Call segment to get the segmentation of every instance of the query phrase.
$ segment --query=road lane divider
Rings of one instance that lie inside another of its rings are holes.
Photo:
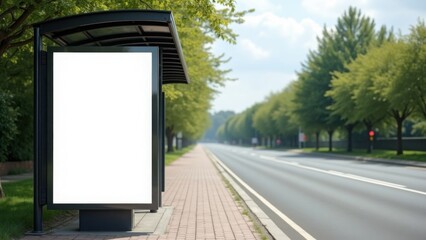
[[[346,173],[344,173],[332,170],[325,170],[313,167],[306,166],[299,163],[295,164],[295,162],[288,162],[284,160],[280,160],[274,157],[265,156],[261,155],[260,158],[266,160],[275,162],[292,166],[297,167],[303,169],[309,170],[326,174],[340,177],[354,180],[372,184],[378,185],[391,188],[400,190],[414,193],[424,195],[426,195],[426,192],[424,192],[408,188],[406,186],[374,179],[360,176]]]
[[[263,196],[258,193],[240,178],[230,169],[217,157],[209,150],[205,149],[205,150],[211,158],[214,161],[227,172],[230,176],[234,179],[242,186],[260,201],[286,223],[304,238],[308,240],[315,240],[315,238],[293,221],[267,200]],[[261,216],[257,216],[260,221],[264,220],[266,216],[269,220],[266,224],[262,222],[274,238],[279,239],[291,239],[280,230],[273,221],[269,219],[266,214],[262,210]],[[257,206],[257,210],[261,210]]]

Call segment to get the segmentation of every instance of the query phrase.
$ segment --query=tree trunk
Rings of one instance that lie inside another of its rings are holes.
[[[319,151],[319,138],[320,132],[318,131],[315,133],[316,137],[316,141],[315,148],[316,146],[316,151]]]
[[[409,116],[412,111],[413,110],[409,110],[407,107],[403,110],[405,111],[400,112],[395,110],[392,111],[393,116],[396,121],[397,125],[397,155],[402,155],[403,153],[403,146],[402,133],[403,121]]]
[[[402,135],[402,131],[403,119],[402,118],[398,118],[396,119],[397,123],[397,155],[402,155],[403,153],[403,146]]]
[[[167,145],[167,152],[169,153],[174,151],[173,144],[173,140],[174,136],[173,127],[166,127],[166,131]]]
[[[329,130],[328,132],[327,130],[329,137],[329,150],[327,151],[331,152],[333,151],[333,147],[332,140],[333,132],[334,132],[333,130]]]
[[[189,146],[194,143],[193,141],[187,138],[183,137],[182,140],[182,148],[185,148]]]
[[[5,196],[4,189],[3,191],[2,185],[0,180],[0,199],[4,198]]]
[[[347,132],[348,136],[347,141],[347,152],[352,152],[353,148],[353,144],[352,135],[353,129],[355,126],[355,124],[348,124],[350,125],[346,125]]]

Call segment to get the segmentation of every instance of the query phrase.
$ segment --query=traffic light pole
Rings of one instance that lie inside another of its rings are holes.
[[[369,137],[368,143],[369,145],[368,149],[368,153],[372,153],[373,147],[374,138],[375,132],[372,130],[371,129],[368,133]]]

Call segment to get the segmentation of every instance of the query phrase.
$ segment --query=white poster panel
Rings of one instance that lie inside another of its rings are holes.
[[[152,204],[152,57],[152,53],[148,52],[53,52],[53,204]]]

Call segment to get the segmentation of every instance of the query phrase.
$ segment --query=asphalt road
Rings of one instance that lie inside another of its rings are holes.
[[[335,158],[317,157],[282,151],[258,150],[247,148],[216,144],[203,144],[208,149],[241,179],[283,214],[289,218],[309,235],[304,235],[293,226],[283,219],[280,214],[272,210],[254,195],[252,196],[276,224],[292,239],[322,239],[326,240],[341,239],[393,239],[426,240],[426,168],[420,168],[359,161]]]

